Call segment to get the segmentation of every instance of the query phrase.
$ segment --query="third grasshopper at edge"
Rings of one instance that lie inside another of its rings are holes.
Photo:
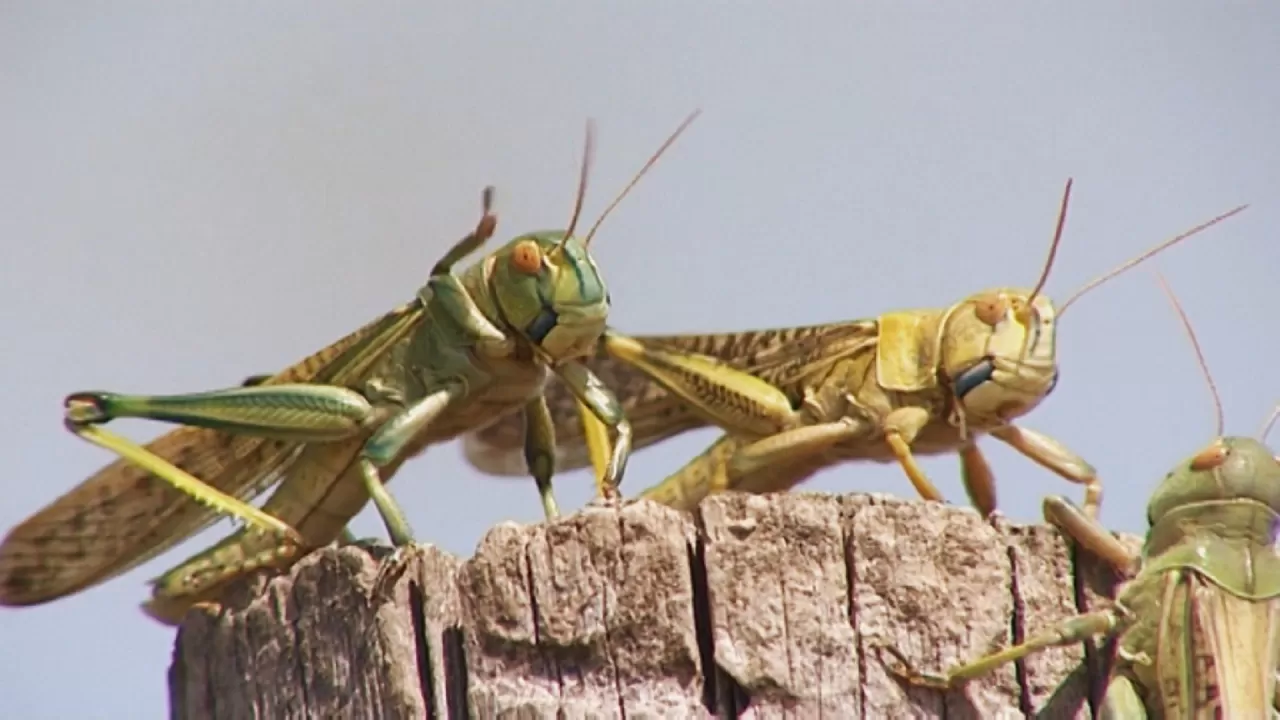
[[[1085,511],[1096,517],[1102,488],[1093,467],[1057,441],[1012,422],[1034,409],[1057,384],[1056,325],[1068,306],[1087,291],[1163,249],[1247,208],[1243,205],[1166,242],[1086,285],[1058,309],[1040,291],[1048,277],[1064,225],[1071,185],[1068,180],[1048,260],[1035,289],[997,288],[977,293],[947,308],[893,311],[872,319],[772,330],[662,336],[628,336],[610,328],[587,365],[615,391],[633,428],[633,449],[640,449],[694,428],[712,425],[727,431],[711,447],[641,497],[689,511],[707,494],[727,489],[757,493],[788,490],[826,466],[849,460],[900,463],[918,493],[927,500],[944,500],[915,460],[916,456],[959,452],[966,492],[985,517],[996,510],[994,479],[975,439],[989,433],[1063,478],[1086,486]],[[552,385],[547,393],[557,433],[557,468],[566,469],[594,465],[602,473],[609,443],[602,426],[587,416],[569,394]],[[519,419],[508,418],[463,436],[467,460],[483,472],[496,475],[524,474]]]
[[[45,603],[99,584],[149,559],[212,523],[220,513],[241,519],[247,526],[157,578],[146,611],[161,622],[176,623],[192,603],[213,601],[229,580],[264,566],[285,567],[307,550],[333,542],[372,496],[397,547],[413,541],[408,524],[383,485],[410,456],[510,412],[530,419],[526,450],[548,517],[557,514],[551,490],[554,439],[542,391],[553,374],[618,434],[600,494],[615,497],[629,451],[629,429],[614,395],[577,361],[595,345],[606,324],[610,296],[587,247],[601,222],[696,116],[696,112],[680,125],[582,239],[573,234],[584,196],[592,145],[590,125],[575,209],[568,230],[523,234],[457,274],[452,266],[480,248],[496,229],[487,188],[481,222],[437,263],[416,298],[296,364],[270,376],[255,376],[236,388],[177,396],[130,396],[101,392],[74,393],[67,400],[67,429],[122,456],[11,530],[0,547],[0,605],[19,606]],[[141,417],[185,424],[142,447],[98,425],[118,417]],[[261,510],[243,502],[278,482],[279,486]]]
[[[1102,700],[1101,717],[1135,720],[1162,718],[1272,718],[1280,708],[1277,675],[1280,665],[1280,550],[1277,546],[1277,530],[1280,526],[1280,458],[1263,443],[1280,407],[1262,428],[1259,439],[1224,435],[1222,405],[1189,322],[1166,284],[1165,288],[1192,340],[1218,410],[1217,437],[1192,457],[1177,464],[1158,485],[1147,506],[1148,530],[1140,555],[1136,557],[1108,531],[1061,495],[1044,499],[1044,518],[1121,572],[1132,573],[1106,608],[1067,618],[1020,643],[938,673],[919,671],[897,647],[884,647],[891,671],[913,684],[947,690],[1049,647],[1075,644],[1097,636],[1117,638],[1117,656]]]

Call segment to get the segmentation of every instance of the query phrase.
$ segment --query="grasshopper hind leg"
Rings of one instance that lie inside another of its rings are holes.
[[[859,437],[866,433],[867,425],[847,416],[838,421],[790,429],[751,443],[737,450],[723,469],[723,474],[714,478],[708,492],[713,494],[727,490],[748,489],[753,492],[763,489],[758,479],[749,486],[743,485],[755,476],[765,477],[788,476],[790,469],[802,465],[812,456],[826,451],[843,441]]]
[[[302,538],[293,528],[276,518],[243,501],[222,492],[190,474],[165,459],[128,439],[98,425],[115,417],[109,410],[108,395],[100,393],[78,393],[67,397],[65,424],[68,430],[82,439],[114,453],[169,484],[199,502],[223,514],[240,519],[249,527],[259,531],[275,535],[288,542],[301,544]]]

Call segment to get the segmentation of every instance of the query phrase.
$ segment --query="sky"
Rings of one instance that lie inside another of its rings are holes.
[[[1151,269],[1163,271],[1193,320],[1225,405],[1228,433],[1253,436],[1280,396],[1272,366],[1280,350],[1273,279],[1280,266],[1280,188],[1278,7],[1240,3],[1011,4],[693,3],[379,4],[238,1],[199,4],[7,2],[0,9],[0,370],[8,380],[0,436],[10,468],[0,480],[0,531],[5,532],[113,458],[62,429],[62,397],[79,389],[164,393],[216,389],[290,364],[413,296],[438,256],[476,222],[481,187],[496,185],[499,238],[568,223],[587,118],[599,129],[585,217],[592,219],[691,110],[704,112],[604,225],[592,248],[613,297],[612,325],[630,334],[723,331],[866,318],[891,309],[944,306],[991,285],[1032,286],[1045,258],[1065,180],[1074,178],[1072,205],[1048,293],[1060,302],[1088,280],[1164,239],[1245,202],[1250,209],[1085,297],[1065,315],[1058,330],[1060,384],[1024,424],[1057,438],[1096,466],[1104,482],[1103,523],[1119,531],[1142,532],[1146,499],[1164,473],[1215,435],[1212,402],[1191,348]],[[0,699],[12,717],[165,717],[172,633],[139,612],[150,579],[231,528],[226,520],[156,560],[105,584],[47,605],[0,612]],[[543,515],[531,480],[485,477],[466,465],[458,442],[434,447],[399,471],[391,487],[421,539],[467,557],[487,529],[503,521],[538,522]],[[1043,495],[1083,491],[988,438],[1002,510],[1015,521],[1037,522]],[[704,429],[634,455],[623,488],[633,494],[679,467],[717,435]],[[804,490],[913,493],[900,468],[849,464],[822,472]],[[965,503],[954,456],[926,459],[924,468],[951,502]],[[581,508],[593,491],[589,470],[556,477],[561,508]],[[123,420],[111,426],[146,441],[170,426]],[[357,535],[386,535],[372,506],[356,518]]]

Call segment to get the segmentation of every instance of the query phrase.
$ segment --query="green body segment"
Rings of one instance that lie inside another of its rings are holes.
[[[915,671],[896,648],[884,648],[902,664],[893,670],[915,684],[948,689],[1045,648],[1081,642],[1096,636],[1118,636],[1116,663],[1103,700],[1104,718],[1153,718],[1270,717],[1269,709],[1280,712],[1276,678],[1280,667],[1280,552],[1275,544],[1280,521],[1280,460],[1261,442],[1247,438],[1224,437],[1168,474],[1148,505],[1153,522],[1139,557],[1131,557],[1112,535],[1062,497],[1046,499],[1045,517],[1087,548],[1135,576],[1121,587],[1112,607],[1071,618],[1027,639],[1024,643],[971,661],[941,674]]]

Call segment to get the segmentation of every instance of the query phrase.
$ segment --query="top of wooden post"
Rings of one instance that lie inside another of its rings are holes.
[[[1118,577],[1083,552],[1077,564],[1060,536],[1048,526],[987,522],[967,508],[863,494],[788,493],[761,496],[730,493],[706,500],[692,516],[641,500],[617,510],[590,508],[548,524],[502,524],[487,532],[472,559],[462,561],[429,545],[407,549],[405,572],[381,589],[373,586],[380,565],[365,547],[331,547],[308,555],[287,574],[238,586],[221,610],[192,611],[180,629],[170,673],[171,717],[187,720],[222,718],[382,717],[386,718],[547,717],[759,717],[943,717],[1024,717],[1024,712],[1048,712],[1047,717],[1090,717],[1086,689],[1103,674],[1078,646],[1049,650],[947,694],[904,686],[885,670],[879,647],[892,642],[920,666],[939,669],[1076,613],[1110,594]]]

